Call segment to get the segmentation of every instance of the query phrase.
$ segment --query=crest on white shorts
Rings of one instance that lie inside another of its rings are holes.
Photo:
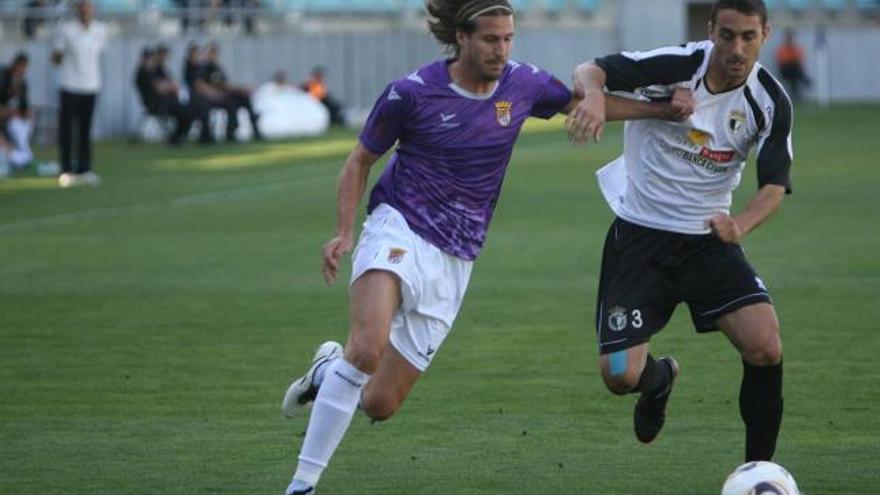
[[[393,264],[398,264],[402,261],[404,257],[407,252],[405,249],[399,248],[390,248],[389,250],[388,261]]]

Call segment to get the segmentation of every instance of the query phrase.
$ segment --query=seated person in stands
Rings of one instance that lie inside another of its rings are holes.
[[[48,13],[46,9],[53,7],[48,0],[29,0],[24,6],[26,10],[22,23],[22,30],[26,39],[34,39],[37,35],[40,28],[43,24]],[[52,4],[57,3],[53,1]]]
[[[262,140],[258,125],[258,117],[253,108],[251,101],[251,89],[245,86],[235,85],[229,82],[225,72],[219,63],[219,46],[213,42],[207,45],[205,62],[194,81],[195,90],[204,95],[217,107],[225,108],[227,116],[226,140],[235,141],[235,132],[238,126],[238,119],[237,114],[239,109],[243,108],[247,110],[252,126],[255,139]]]
[[[222,5],[227,11],[224,21],[227,26],[232,25],[236,18],[241,18],[242,26],[247,35],[254,35],[256,26],[255,23],[256,12],[261,6],[260,0],[222,0]]]
[[[323,67],[317,66],[312,71],[308,80],[301,84],[301,88],[323,104],[329,111],[332,124],[343,125],[345,122],[342,112],[342,105],[330,95],[325,82],[325,71]]]
[[[0,154],[16,169],[23,168],[32,162],[34,157],[29,144],[29,139],[33,129],[33,112],[29,105],[26,77],[28,58],[25,53],[17,53],[13,59],[11,64],[7,67],[0,69]]]
[[[193,112],[189,105],[182,105],[179,100],[180,86],[169,75],[164,65],[168,54],[168,47],[161,46],[155,51],[148,48],[143,49],[140,63],[135,78],[135,83],[144,106],[147,112],[152,115],[172,117],[175,121],[175,129],[169,137],[169,144],[179,144],[185,139],[193,119]]]
[[[199,143],[208,144],[215,142],[210,125],[209,116],[211,108],[222,107],[223,94],[208,84],[204,79],[205,64],[199,46],[193,42],[187,46],[183,69],[183,79],[189,95],[189,101],[200,124],[200,134]]]

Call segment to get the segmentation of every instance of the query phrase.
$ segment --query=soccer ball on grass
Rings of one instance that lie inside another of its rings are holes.
[[[793,477],[784,467],[771,462],[757,461],[744,464],[735,469],[728,477],[723,487],[721,495],[801,495]]]

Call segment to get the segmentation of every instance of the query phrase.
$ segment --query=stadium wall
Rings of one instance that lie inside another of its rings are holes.
[[[314,65],[327,67],[329,90],[341,100],[355,109],[368,109],[389,80],[403,76],[416,67],[442,56],[441,48],[422,31],[402,30],[372,33],[328,34],[297,34],[251,38],[220,38],[221,58],[232,80],[255,85],[268,80],[275,70],[285,69],[294,83],[302,80]],[[684,25],[667,25],[665,30],[634,35],[631,27],[622,30],[619,26],[595,27],[589,30],[548,28],[522,29],[518,34],[514,54],[517,60],[534,63],[552,72],[565,82],[569,82],[572,67],[583,60],[622,49],[649,48],[660,43],[659,39],[684,42]],[[831,28],[826,35],[831,78],[829,85],[832,101],[880,101],[880,87],[872,82],[880,79],[880,51],[865,48],[880,45],[880,30],[868,27]],[[143,46],[156,43],[155,39],[121,36],[112,39],[103,63],[104,88],[100,94],[95,133],[102,137],[133,133],[143,111],[133,85],[134,72],[140,50]],[[49,43],[45,40],[30,42],[26,48],[31,58],[29,80],[34,104],[51,110],[57,103],[57,72],[49,62]],[[807,29],[798,30],[799,39],[808,53],[808,71],[816,75],[818,59],[814,31]],[[164,41],[171,46],[173,54],[169,68],[179,77],[183,50],[189,39]],[[763,62],[774,71],[773,51],[781,39],[780,31],[768,43]],[[8,60],[19,47],[4,42],[0,47],[0,61]]]

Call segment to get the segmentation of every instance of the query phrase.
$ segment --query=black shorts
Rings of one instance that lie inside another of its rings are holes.
[[[701,332],[716,331],[718,318],[742,307],[761,302],[771,302],[767,289],[745,258],[741,245],[724,243],[715,234],[691,235],[648,228],[617,218],[610,227],[604,247],[597,306],[597,331],[600,353],[605,354],[629,348],[646,342],[667,323],[679,301],[687,303],[696,331]]]

